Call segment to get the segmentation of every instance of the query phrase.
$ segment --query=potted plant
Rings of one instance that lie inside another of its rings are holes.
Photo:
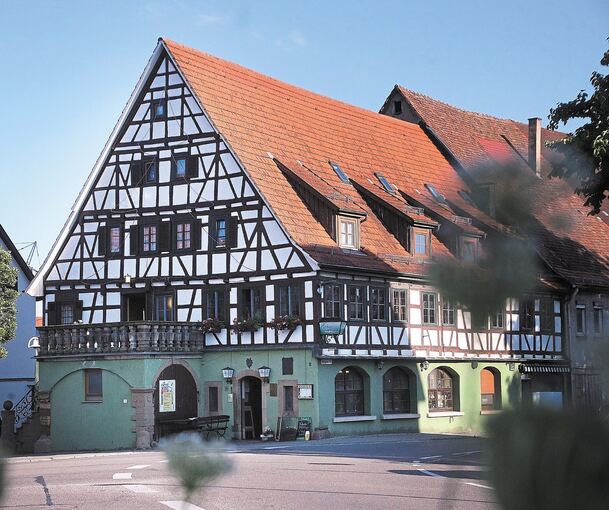
[[[221,331],[225,327],[225,323],[215,318],[209,318],[202,321],[201,326],[203,333],[217,333]]]
[[[264,321],[258,317],[254,317],[240,320],[236,317],[233,322],[232,328],[235,333],[252,332],[257,330],[264,325]]]
[[[272,429],[268,426],[266,426],[263,431],[263,432],[260,436],[261,440],[264,441],[268,441],[274,438],[274,433]]]
[[[284,331],[288,330],[290,331],[294,330],[297,326],[302,324],[301,319],[297,316],[291,316],[287,315],[285,316],[279,316],[273,319],[269,324],[269,326],[279,331]]]

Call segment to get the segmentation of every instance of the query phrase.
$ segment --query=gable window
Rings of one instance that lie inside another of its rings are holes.
[[[349,184],[351,182],[346,174],[340,167],[337,163],[330,161],[329,163],[332,168],[342,182],[345,183]]]
[[[394,322],[407,322],[408,320],[407,293],[407,289],[392,289],[392,318]]]
[[[332,318],[337,319],[342,318],[341,298],[342,296],[342,285],[333,284],[324,286],[324,318]]]
[[[157,164],[155,160],[145,160],[144,163],[144,182],[148,184],[151,183],[156,183],[158,180],[158,175]]]
[[[423,316],[423,324],[429,325],[433,325],[437,323],[436,315],[437,301],[437,294],[433,293],[426,292],[422,293],[423,310],[422,308]]]
[[[530,299],[520,299],[519,315],[520,325],[520,329],[524,331],[532,331],[535,326],[535,316],[534,301]]]
[[[300,288],[296,286],[290,285],[288,286],[280,286],[278,289],[278,304],[279,316],[300,316]]]
[[[467,262],[476,262],[477,258],[477,240],[470,238],[462,237],[460,241],[460,253],[461,259]]]
[[[153,120],[160,120],[166,118],[166,105],[164,99],[158,99],[160,100],[155,100],[152,104]]]
[[[410,412],[410,400],[409,379],[407,373],[402,369],[398,367],[394,367],[386,372],[383,377],[383,413],[405,413]]]
[[[360,286],[349,286],[347,294],[348,310],[348,318],[351,320],[364,320],[364,296],[365,288]]]
[[[454,411],[454,397],[453,378],[445,369],[437,368],[432,371],[428,377],[428,406],[430,412]]]
[[[260,318],[262,315],[261,290],[260,286],[259,287],[243,288],[241,291],[241,299],[242,315],[243,319]]]
[[[110,228],[109,232],[110,248],[110,252],[115,254],[121,252],[121,229],[118,225]]]
[[[400,115],[402,112],[402,101],[398,100],[394,100],[393,103],[394,114],[396,115]]]
[[[73,303],[60,303],[60,324],[65,325],[73,324],[75,322],[74,305]]]
[[[453,302],[443,297],[442,302],[442,324],[452,326],[456,325],[455,307]]]
[[[142,231],[142,246],[143,252],[153,252],[157,251],[158,245],[158,233],[156,225],[144,225]]]
[[[586,304],[576,304],[576,335],[586,335]]]
[[[102,369],[84,369],[84,401],[101,401],[103,397],[102,376]]]
[[[214,319],[221,321],[225,321],[225,311],[224,300],[225,290],[209,290],[206,292],[205,309],[205,318],[209,318]]]
[[[540,327],[541,331],[546,332],[554,332],[554,303],[553,299],[549,298],[540,298]]]
[[[174,300],[172,294],[157,294],[154,299],[155,309],[155,320],[160,321],[174,321]]]
[[[354,249],[358,249],[359,241],[359,222],[355,219],[339,217],[338,221],[339,241],[339,246],[345,248]]]
[[[371,320],[376,321],[386,321],[386,289],[378,288],[372,288],[370,298],[371,316]]]
[[[595,336],[601,336],[603,331],[603,309],[602,305],[598,303],[594,303],[593,308],[593,330]]]
[[[363,377],[352,367],[348,367],[338,372],[335,378],[335,416],[351,416],[364,414],[364,388]]]
[[[497,410],[501,408],[500,381],[499,373],[490,368],[483,368],[480,374],[481,396],[481,410],[486,411]]]
[[[192,248],[191,236],[191,232],[192,226],[191,222],[181,222],[176,224],[176,243],[175,245],[177,250],[186,250]]]
[[[227,236],[227,222],[225,218],[220,218],[215,220],[215,235],[216,247],[222,247],[226,246]]]

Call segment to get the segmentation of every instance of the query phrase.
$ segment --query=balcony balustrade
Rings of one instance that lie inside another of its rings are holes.
[[[38,328],[40,346],[37,356],[55,356],[85,354],[139,353],[160,352],[167,353],[202,352],[204,344],[204,334],[201,329],[201,324],[195,323],[142,321],[144,322],[128,322],[97,324],[82,324],[47,326]]]

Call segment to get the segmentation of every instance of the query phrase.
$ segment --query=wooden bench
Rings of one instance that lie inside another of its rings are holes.
[[[198,417],[193,421],[193,428],[202,434],[205,434],[205,438],[208,439],[211,432],[215,432],[218,437],[224,437],[226,431],[228,427],[230,416],[226,415],[218,415],[214,416]]]

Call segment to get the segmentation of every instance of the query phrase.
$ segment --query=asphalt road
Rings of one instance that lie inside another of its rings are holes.
[[[457,436],[414,434],[337,438],[320,441],[280,443],[236,442],[227,445],[234,464],[233,470],[196,495],[190,506],[182,505],[183,494],[178,483],[169,471],[163,451],[77,454],[14,458],[9,460],[7,493],[0,503],[0,508],[125,509],[133,510],[174,508],[178,510],[275,509],[461,509],[474,510],[494,508],[494,492],[484,478],[481,450],[483,446],[481,439]]]

